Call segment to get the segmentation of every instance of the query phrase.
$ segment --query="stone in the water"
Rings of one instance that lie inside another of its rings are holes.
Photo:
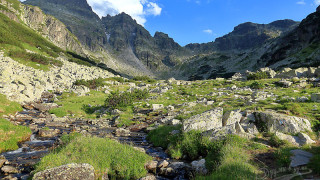
[[[290,168],[291,167],[295,167],[307,165],[312,157],[313,157],[313,154],[310,153],[299,149],[295,149],[297,150],[293,150],[289,151],[294,155],[291,158]]]
[[[95,178],[93,165],[92,167],[90,164],[77,164],[73,163],[71,164],[63,165],[61,166],[49,169],[39,172],[34,175],[33,180],[77,180],[75,179],[82,180],[94,180]]]
[[[166,168],[169,164],[169,162],[165,160],[163,160],[159,162],[157,166],[159,168]]]
[[[154,172],[156,170],[158,162],[156,161],[152,161],[148,162],[145,166],[145,168],[149,171]]]
[[[7,166],[3,166],[1,169],[1,171],[5,173],[5,174],[9,174],[20,173],[20,171],[16,168],[15,167],[6,165]]]

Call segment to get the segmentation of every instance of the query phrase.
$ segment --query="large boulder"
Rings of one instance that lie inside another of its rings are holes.
[[[218,128],[203,132],[202,135],[205,136],[209,137],[209,139],[213,141],[222,139],[226,137],[228,135],[238,135],[242,137],[251,138],[255,136],[253,135],[245,132],[245,131],[239,123],[240,122],[235,122],[237,123],[225,126]]]
[[[226,112],[223,116],[222,122],[223,126],[229,125],[231,124],[235,124],[236,122],[240,122],[240,121],[242,117],[241,110],[239,109],[240,110],[235,110]]]
[[[188,119],[184,120],[183,125],[183,131],[198,130],[206,131],[217,128],[222,127],[223,108],[218,107],[218,108],[213,109],[205,112],[204,113],[193,116]]]
[[[92,167],[90,164],[77,164],[73,163],[71,164],[63,165],[61,166],[49,169],[39,172],[34,175],[33,180],[77,180],[75,179],[81,180],[79,179],[88,180],[94,180],[95,178],[93,165]]]
[[[268,111],[264,112],[255,112],[256,122],[257,126],[258,124],[258,128],[268,131],[272,132],[293,133],[297,133],[299,132],[309,130],[307,131],[312,131],[310,122],[306,119],[298,117],[285,115],[283,114],[277,113],[273,111]]]

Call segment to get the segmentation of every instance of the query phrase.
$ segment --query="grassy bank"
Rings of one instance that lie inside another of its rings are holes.
[[[3,152],[11,150],[14,150],[19,148],[18,145],[19,142],[26,141],[30,137],[32,133],[30,129],[28,127],[22,126],[18,126],[14,125],[10,122],[8,120],[2,119],[0,117],[0,153]]]
[[[22,108],[20,104],[15,102],[9,101],[6,97],[5,95],[0,94],[0,153],[5,151],[14,150],[18,148],[18,143],[27,140],[30,136],[31,135],[31,131],[28,127],[20,126],[13,125],[12,123],[7,120],[3,119],[2,116],[5,115],[13,114],[17,112],[22,110]]]
[[[112,178],[129,179],[136,179],[145,176],[147,172],[144,167],[144,164],[152,158],[149,156],[136,150],[132,147],[128,145],[124,145],[112,140],[94,137],[87,137],[77,134],[72,134],[61,137],[65,145],[46,156],[42,158],[40,162],[36,167],[36,172],[38,172],[51,167],[54,167],[70,163],[88,163],[92,165],[95,169],[98,177],[107,172]]]

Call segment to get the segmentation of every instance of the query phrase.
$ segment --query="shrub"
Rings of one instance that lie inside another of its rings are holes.
[[[105,106],[110,107],[113,109],[126,108],[124,107],[132,106],[134,101],[142,100],[147,98],[149,96],[149,92],[146,90],[142,90],[136,89],[131,92],[126,92],[120,93],[119,91],[113,92],[111,92],[111,93],[105,101]]]
[[[254,166],[250,164],[251,156],[246,152],[245,148],[249,143],[249,141],[245,139],[238,136],[227,136],[225,140],[221,140],[216,142],[215,147],[211,150],[206,158],[206,166],[208,169],[215,170],[209,175],[204,177],[202,176],[196,177],[196,179],[224,180],[235,179],[243,180],[250,179],[257,179],[258,175],[258,169]]]
[[[282,140],[274,134],[272,134],[269,140],[270,145],[274,147],[278,147],[277,148],[281,146],[287,145],[289,143],[286,141]]]
[[[156,82],[156,80],[151,78],[147,76],[136,76],[132,78],[134,79],[132,80],[137,81],[141,81],[145,82],[152,83]]]
[[[320,174],[320,147],[314,147],[314,153],[313,151],[314,156],[310,159],[310,161],[308,165],[308,167],[312,169],[314,173],[319,174]]]
[[[76,80],[74,83],[74,85],[83,85],[91,89],[95,89],[99,87],[103,87],[105,85],[104,81],[106,80],[100,77],[99,78],[91,80],[86,80],[82,79],[80,80]]]
[[[202,137],[201,132],[199,131],[192,131],[184,133],[172,134],[170,133],[174,130],[181,130],[181,126],[161,126],[156,129],[149,132],[147,139],[152,142],[156,146],[160,146],[166,149],[168,149],[169,153],[172,157],[176,159],[180,159],[185,156],[187,158],[193,160],[197,159],[200,156],[206,156],[213,147],[213,143],[206,137]]]
[[[27,60],[41,64],[46,65],[53,64],[51,65],[59,66],[61,67],[63,63],[60,61],[50,58],[47,57],[36,53],[31,53],[27,52],[24,50],[10,50],[8,55],[12,58],[15,59],[15,58]]]
[[[83,57],[73,52],[69,51],[67,51],[68,61],[76,63],[81,65],[90,66],[88,67],[92,66],[96,66],[97,64],[96,62],[86,57]]]
[[[252,73],[247,76],[247,79],[249,80],[253,80],[268,79],[269,78],[268,74],[265,72],[255,72],[257,73]]]
[[[289,152],[294,148],[284,147],[282,148],[280,148],[274,152],[275,160],[276,158],[276,163],[278,167],[288,167],[291,161],[291,158],[289,158],[293,155]]]
[[[262,89],[266,86],[262,83],[257,81],[254,81],[253,83],[249,85],[250,88],[255,89]]]
[[[110,139],[105,138],[91,137],[87,137],[77,134],[70,134],[72,135],[62,136],[63,146],[55,150],[41,159],[41,161],[37,164],[35,169],[35,173],[46,169],[70,163],[88,163],[92,165],[95,169],[95,173],[97,178],[101,177],[106,171],[111,179],[138,179],[145,176],[147,172],[144,167],[145,163],[151,160],[152,158],[144,153],[140,152],[129,145],[125,145]]]

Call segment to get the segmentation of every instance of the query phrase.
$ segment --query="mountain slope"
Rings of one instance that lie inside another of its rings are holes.
[[[320,10],[309,15],[301,22],[299,26],[289,33],[275,41],[261,57],[260,63],[262,63],[266,66],[270,66],[276,68],[287,66],[290,67],[313,66],[320,66]]]
[[[98,50],[106,44],[106,38],[104,30],[100,22],[100,18],[93,12],[91,8],[88,4],[86,0],[67,0],[69,1],[61,0],[29,0],[22,3],[26,4],[40,7],[45,13],[53,16],[62,21],[73,34],[75,34],[82,44],[87,46],[91,50]]]
[[[292,30],[299,23],[292,20],[285,19],[287,20],[280,20],[267,24],[260,24],[249,22],[244,23],[239,25],[235,27],[233,31],[228,34],[218,38],[214,42],[199,44],[190,44],[186,45],[186,49],[187,48],[198,53],[217,51],[243,51],[260,46],[267,41],[275,38],[286,32]]]
[[[108,16],[100,18],[93,12],[91,8],[85,0],[74,0],[66,2],[61,0],[28,0],[23,3],[38,6],[47,13],[54,16],[66,24],[69,30],[75,34],[83,45],[88,46],[91,51],[96,52],[104,51],[110,54],[118,60],[109,63],[108,64],[119,70],[130,74],[134,74],[138,72],[149,75],[169,69],[179,61],[181,61],[180,56],[185,54],[189,51],[184,49],[173,40],[163,33],[156,33],[153,38],[148,31],[134,20],[128,15],[124,13],[114,16]],[[134,69],[131,69],[127,66],[128,64]],[[117,66],[117,62],[122,65]]]

